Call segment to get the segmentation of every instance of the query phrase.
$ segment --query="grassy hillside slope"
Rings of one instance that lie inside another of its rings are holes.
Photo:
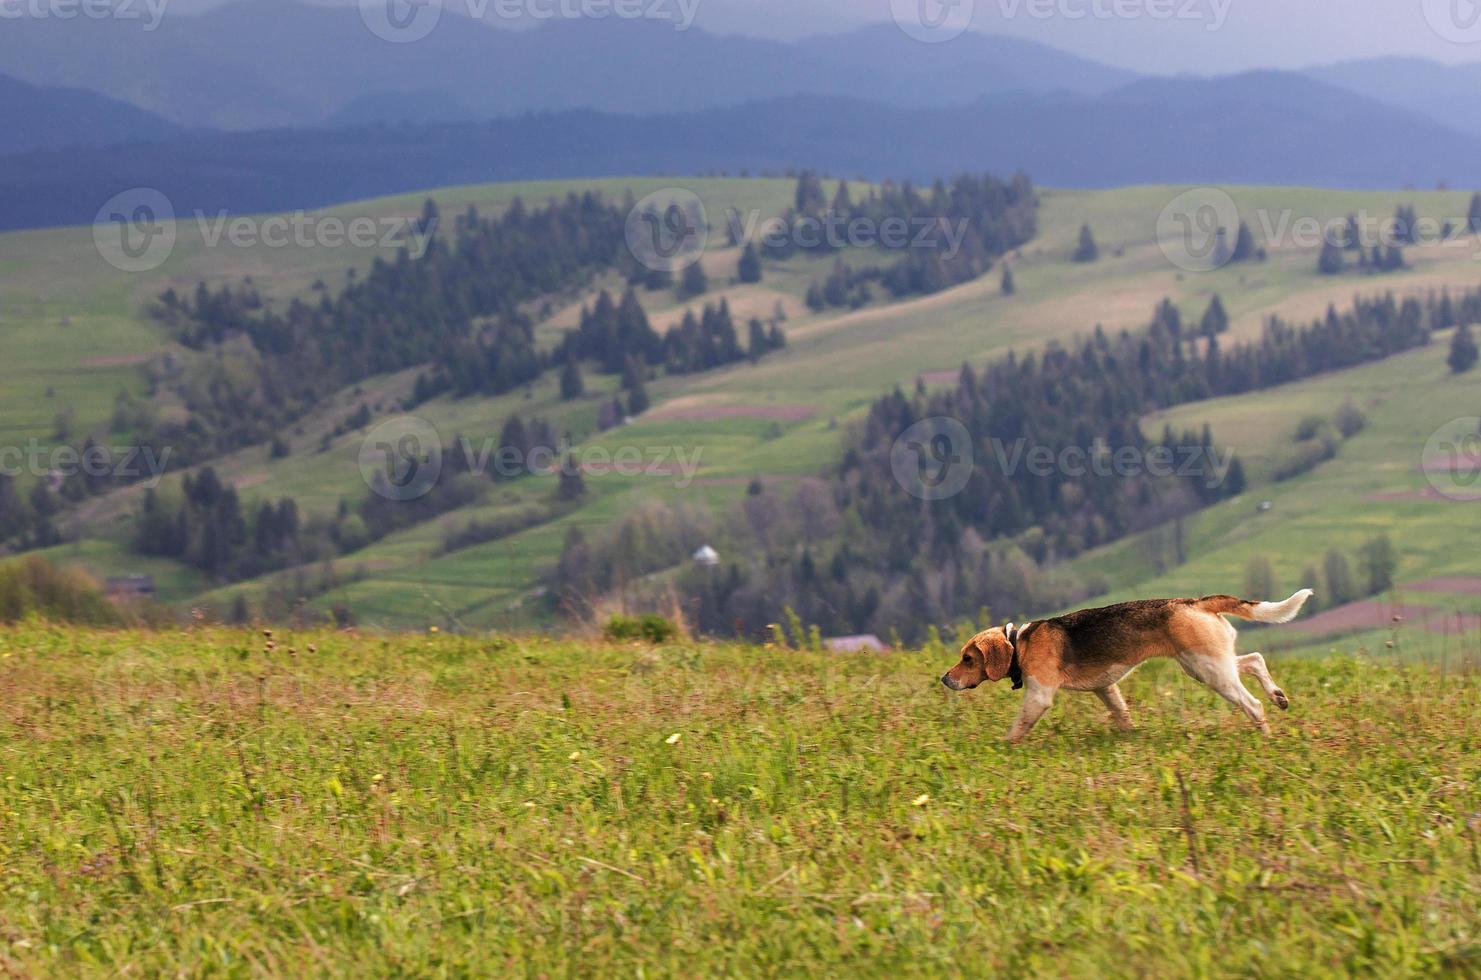
[[[1083,335],[1099,322],[1109,330],[1141,328],[1162,296],[1171,297],[1194,322],[1216,292],[1234,321],[1225,344],[1257,335],[1265,316],[1313,317],[1359,293],[1474,287],[1480,281],[1473,243],[1408,249],[1409,269],[1385,276],[1318,277],[1313,249],[1285,240],[1269,242],[1270,259],[1205,273],[1179,272],[1156,245],[1157,216],[1182,188],[1139,187],[1101,192],[1045,190],[1039,237],[1012,260],[1019,291],[1002,297],[996,275],[931,296],[851,311],[808,312],[800,300],[809,282],[826,274],[832,259],[767,263],[762,284],[729,285],[738,254],[716,230],[704,261],[714,286],[706,301],[725,296],[739,313],[767,315],[780,303],[788,314],[789,349],[760,363],[652,382],[653,409],[632,424],[586,440],[590,445],[699,457],[698,480],[680,488],[670,472],[638,477],[589,475],[589,499],[575,514],[487,545],[437,555],[444,532],[469,521],[544,505],[555,480],[538,476],[496,489],[481,505],[399,533],[338,562],[337,574],[365,577],[313,600],[320,609],[343,604],[365,623],[487,626],[520,623],[537,571],[555,558],[568,526],[600,527],[646,500],[724,502],[738,498],[752,477],[789,480],[812,474],[838,457],[845,428],[871,400],[894,386],[946,379],[960,365]],[[206,247],[194,222],[186,221],[170,260],[156,273],[128,277],[97,260],[86,228],[0,237],[0,263],[25,315],[0,317],[17,383],[3,388],[17,404],[4,416],[19,435],[46,438],[57,410],[70,408],[83,431],[104,419],[115,388],[140,389],[140,366],[127,361],[172,346],[139,311],[165,285],[236,281],[246,274],[278,300],[307,293],[317,279],[336,284],[347,266],[365,267],[375,250]],[[1331,379],[1204,405],[1184,406],[1167,418],[1179,425],[1213,421],[1219,442],[1249,454],[1256,481],[1269,474],[1259,454],[1274,451],[1300,416],[1317,410],[1327,391],[1380,383],[1389,394],[1369,411],[1373,424],[1336,461],[1281,488],[1251,490],[1262,498],[1304,492],[1314,500],[1340,496],[1343,505],[1391,528],[1429,528],[1399,541],[1408,570],[1444,565],[1438,528],[1474,513],[1469,507],[1382,506],[1347,491],[1346,467],[1385,453],[1417,452],[1434,424],[1464,413],[1465,379],[1449,398],[1438,348]],[[331,430],[363,403],[372,406],[375,422],[397,413],[416,372],[402,372],[340,392],[288,434],[292,455],[272,460],[265,445],[240,451],[213,464],[248,497],[293,495],[309,510],[324,513],[365,493],[356,461],[365,431],[333,437]],[[1128,544],[1082,560],[1070,574],[1100,575],[1120,591],[1230,589],[1250,551],[1213,538],[1214,528],[1245,527],[1248,499],[1196,519],[1190,528],[1192,563],[1165,578]],[[592,186],[615,198],[677,183],[699,192],[717,226],[726,206],[777,214],[791,201],[791,181],[656,179],[455,188],[432,192],[446,220],[472,203],[485,210]],[[437,399],[416,410],[448,440],[461,433],[476,445],[494,436],[511,411],[541,415],[578,434],[591,433],[599,402],[611,396],[615,380],[587,372],[588,398],[561,403],[554,377],[496,399]],[[1458,192],[1335,192],[1296,188],[1235,188],[1230,190],[1260,240],[1267,225],[1360,212],[1386,217],[1400,203],[1412,203],[1425,218],[1462,215],[1469,196]],[[145,566],[122,549],[139,496],[135,488],[87,504],[70,521],[90,540],[58,549],[104,574]],[[1298,575],[1311,540],[1286,537],[1280,529],[1296,507],[1279,502],[1259,519],[1283,580]],[[167,599],[195,598],[223,609],[238,590],[257,596],[271,581],[208,592],[192,572],[163,574]],[[337,215],[411,218],[427,195],[419,194],[346,206]],[[569,298],[539,329],[546,344],[574,321],[591,292]],[[1087,266],[1068,261],[1081,223],[1092,225],[1103,259]],[[643,295],[657,326],[683,309],[667,294]],[[1399,466],[1383,490],[1404,487]],[[1275,546],[1300,539],[1287,558]],[[89,339],[88,358],[77,358],[81,338]],[[58,270],[70,255],[74,269],[64,278]],[[73,318],[70,329],[52,325],[61,315]]]
[[[1440,335],[1429,347],[1374,364],[1262,392],[1181,406],[1145,419],[1144,428],[1155,434],[1165,423],[1179,430],[1210,424],[1217,445],[1236,449],[1255,484],[1247,494],[1196,514],[1183,524],[1187,563],[1174,564],[1169,529],[1160,528],[1084,555],[1070,565],[1074,572],[1114,583],[1106,602],[1144,596],[1241,591],[1249,559],[1262,556],[1272,563],[1280,597],[1312,583],[1303,579],[1308,567],[1320,569],[1325,552],[1335,548],[1352,557],[1367,539],[1388,533],[1401,559],[1395,579],[1402,598],[1409,584],[1445,575],[1475,575],[1476,564],[1465,542],[1481,530],[1481,501],[1452,499],[1432,493],[1422,466],[1428,437],[1451,420],[1472,415],[1481,401],[1481,374],[1452,375],[1444,364],[1448,335]],[[1282,482],[1269,483],[1275,462],[1290,455],[1298,423],[1310,416],[1328,417],[1349,400],[1367,415],[1367,427],[1343,444],[1337,455],[1304,475]],[[1477,595],[1406,595],[1447,612],[1476,613],[1481,605]],[[1278,633],[1282,647],[1298,642]]]

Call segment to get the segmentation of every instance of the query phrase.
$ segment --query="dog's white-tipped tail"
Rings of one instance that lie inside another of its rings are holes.
[[[1315,592],[1308,588],[1299,590],[1287,599],[1280,602],[1261,601],[1253,604],[1248,617],[1257,622],[1277,624],[1289,622],[1296,617],[1305,603]]]

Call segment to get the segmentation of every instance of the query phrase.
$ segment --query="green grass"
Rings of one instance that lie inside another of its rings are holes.
[[[13,974],[640,975],[1460,975],[1480,972],[1481,812],[1481,650],[1443,665],[1351,655],[1271,662],[1294,705],[1263,739],[1221,701],[1166,664],[1151,664],[1124,684],[1141,730],[1114,734],[1092,697],[1065,695],[1024,746],[1000,743],[1018,701],[1004,686],[953,696],[935,682],[952,657],[944,652],[845,657],[728,646],[615,647],[519,638],[278,633],[271,649],[259,633],[211,630],[182,633],[96,632],[26,624],[9,633],[3,659],[8,694],[0,703],[0,963]]]

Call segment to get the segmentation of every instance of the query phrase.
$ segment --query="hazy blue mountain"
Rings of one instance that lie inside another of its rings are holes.
[[[992,95],[970,105],[919,110],[842,97],[798,96],[697,112],[634,116],[585,110],[545,113],[480,123],[216,134],[145,145],[0,158],[0,226],[15,227],[86,222],[107,197],[140,184],[166,192],[178,211],[268,211],[304,207],[444,185],[518,179],[783,170],[806,166],[852,177],[929,179],[965,170],[1024,171],[1046,186],[1101,187],[1140,183],[1263,183],[1355,188],[1430,187],[1442,179],[1457,187],[1481,187],[1481,140],[1415,115],[1291,73],[1255,73],[1223,79],[1141,81],[1102,95]]]
[[[354,99],[334,112],[324,123],[328,128],[351,128],[363,126],[438,123],[462,123],[476,121],[477,116],[445,93],[435,90],[421,90],[413,92],[397,91],[371,93]]]
[[[184,124],[233,129],[321,125],[369,93],[403,92],[410,98],[395,115],[403,117],[432,86],[480,119],[533,111],[590,108],[631,114],[698,110],[799,93],[852,96],[891,104],[928,107],[964,104],[985,94],[1009,91],[1099,93],[1136,77],[1029,41],[970,34],[945,45],[921,45],[890,24],[791,43],[710,34],[695,28],[680,32],[666,21],[580,20],[546,22],[526,31],[500,30],[470,21],[448,4],[432,34],[414,43],[389,43],[370,33],[356,7],[317,7],[286,0],[243,0],[197,16],[165,15],[153,31],[127,19],[9,20],[0,34],[0,69],[37,84],[77,86],[107,93]]]
[[[1384,58],[1353,61],[1307,70],[1311,77],[1395,106],[1421,113],[1449,126],[1481,136],[1481,62],[1451,66],[1419,58]]]
[[[133,106],[85,90],[35,86],[0,74],[0,155],[40,149],[56,149],[73,146],[96,146],[125,142],[169,139],[184,135],[182,127]]]

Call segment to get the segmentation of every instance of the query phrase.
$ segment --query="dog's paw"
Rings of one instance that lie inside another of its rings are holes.
[[[1283,690],[1277,689],[1271,693],[1271,699],[1274,704],[1282,710],[1288,710],[1290,702]]]

